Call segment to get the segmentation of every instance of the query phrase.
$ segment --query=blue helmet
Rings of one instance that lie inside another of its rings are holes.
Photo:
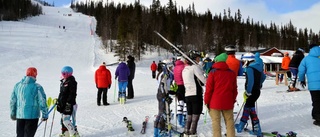
[[[73,71],[72,67],[68,66],[64,66],[61,71],[61,73],[72,74],[73,72]]]

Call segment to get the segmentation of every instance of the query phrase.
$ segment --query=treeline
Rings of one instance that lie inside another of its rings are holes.
[[[31,16],[35,16],[41,14],[42,14],[42,9],[40,5],[38,4],[32,3],[31,0],[0,0],[0,22],[1,20],[12,21],[16,21],[20,19],[24,19]]]
[[[72,2],[71,8],[79,12],[95,17],[97,21],[96,32],[103,40],[104,44],[116,52],[118,56],[123,57],[127,54],[133,54],[140,59],[140,55],[145,52],[148,45],[157,45],[168,50],[170,46],[153,33],[153,31],[158,31],[171,42],[176,45],[180,45],[183,50],[186,51],[193,49],[200,51],[221,53],[226,45],[232,44],[237,46],[239,51],[244,51],[253,50],[259,48],[263,48],[276,47],[280,49],[294,50],[299,47],[307,49],[308,43],[319,43],[319,32],[315,33],[310,29],[297,29],[291,22],[281,25],[277,25],[272,21],[268,26],[262,22],[256,21],[249,17],[243,18],[240,11],[232,13],[230,9],[226,10],[222,13],[213,15],[209,10],[203,14],[199,14],[195,11],[194,4],[190,5],[186,9],[179,7],[171,0],[164,6],[161,5],[159,0],[153,0],[152,6],[146,7],[137,2],[128,5],[120,3],[116,4],[112,1],[107,0],[107,4],[103,4],[103,1],[97,2],[90,1],[84,2]],[[112,40],[117,40],[118,42],[115,47],[108,43]]]

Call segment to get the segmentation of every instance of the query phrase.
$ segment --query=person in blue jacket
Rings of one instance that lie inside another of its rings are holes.
[[[47,116],[48,110],[46,100],[46,95],[43,88],[40,84],[36,83],[37,69],[33,67],[31,67],[27,69],[26,74],[21,81],[16,84],[11,95],[10,105],[11,115],[11,119],[17,121],[16,126],[16,131],[17,137],[32,137],[35,135],[40,115],[40,110],[42,113],[42,119],[40,120],[46,121],[48,118],[48,114]]]
[[[315,44],[312,44],[309,46],[310,50],[309,55],[305,57],[301,62],[298,69],[299,70],[298,75],[300,83],[303,88],[306,86],[306,81],[305,74],[307,77],[308,81],[308,90],[310,91],[312,102],[312,107],[313,105],[312,112],[312,117],[315,121],[312,123],[315,125],[320,126],[320,77],[319,79],[320,73],[320,49],[319,45]]]
[[[243,95],[245,104],[243,109],[243,113],[239,124],[235,124],[235,127],[238,133],[242,132],[250,116],[253,128],[252,132],[259,137],[263,136],[262,133],[260,124],[259,119],[256,112],[255,103],[259,97],[261,92],[262,85],[265,80],[266,76],[263,71],[263,62],[261,58],[260,57],[260,53],[256,52],[254,56],[254,60],[250,60],[245,64],[247,65],[245,71],[246,76],[245,89],[246,90]]]

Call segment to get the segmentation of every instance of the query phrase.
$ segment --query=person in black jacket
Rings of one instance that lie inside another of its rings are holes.
[[[74,76],[72,75],[73,71],[73,69],[69,66],[64,66],[61,71],[63,79],[59,80],[61,81],[60,87],[60,91],[57,102],[57,111],[61,113],[62,115],[61,121],[62,129],[62,135],[60,136],[67,136],[67,131],[69,132],[70,136],[75,137],[79,136],[79,135],[76,128],[76,121],[75,119],[77,106],[76,102],[77,88],[77,83]],[[70,120],[72,116],[72,123]]]
[[[136,65],[135,67],[134,57],[130,55],[128,56],[127,57],[128,61],[127,62],[127,66],[128,66],[130,70],[130,74],[128,80],[128,84],[127,86],[128,90],[127,99],[130,99],[134,98],[134,92],[133,85],[132,83],[135,75],[135,71]]]
[[[293,91],[297,91],[301,90],[295,87],[297,79],[298,69],[298,68],[300,64],[300,63],[304,57],[304,50],[300,48],[293,54],[293,56],[289,64],[289,69],[292,74],[292,81],[291,81],[289,86],[288,87],[289,89],[288,90],[289,92]]]

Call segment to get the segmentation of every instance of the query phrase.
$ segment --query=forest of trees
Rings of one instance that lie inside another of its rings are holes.
[[[223,13],[213,15],[209,10],[203,14],[199,14],[196,12],[193,4],[186,8],[177,6],[172,0],[168,0],[168,2],[164,7],[159,0],[153,0],[152,4],[148,7],[142,5],[137,1],[130,5],[120,3],[116,4],[112,1],[107,0],[104,5],[103,1],[97,2],[90,1],[84,2],[72,2],[71,8],[79,12],[95,17],[97,21],[96,33],[101,37],[105,45],[109,40],[118,40],[117,46],[109,47],[117,53],[120,57],[126,54],[132,54],[139,58],[149,45],[156,45],[166,49],[170,49],[169,45],[152,32],[158,31],[171,42],[176,45],[180,45],[184,51],[194,49],[199,51],[221,53],[226,45],[232,44],[237,46],[239,51],[245,51],[263,48],[277,47],[278,49],[295,50],[299,47],[303,48],[307,51],[308,44],[319,42],[319,32],[313,32],[312,29],[297,29],[290,21],[286,24],[280,25],[271,22],[267,25],[262,22],[256,21],[249,17],[243,18],[239,9],[233,14],[230,9],[226,9]]]
[[[42,9],[40,5],[38,4],[34,4],[30,1],[32,0],[0,0],[0,21],[4,20],[7,21],[16,21],[22,19],[24,19],[28,17],[35,16],[42,14]],[[44,5],[50,5],[45,2],[40,0],[36,0],[39,2]]]

